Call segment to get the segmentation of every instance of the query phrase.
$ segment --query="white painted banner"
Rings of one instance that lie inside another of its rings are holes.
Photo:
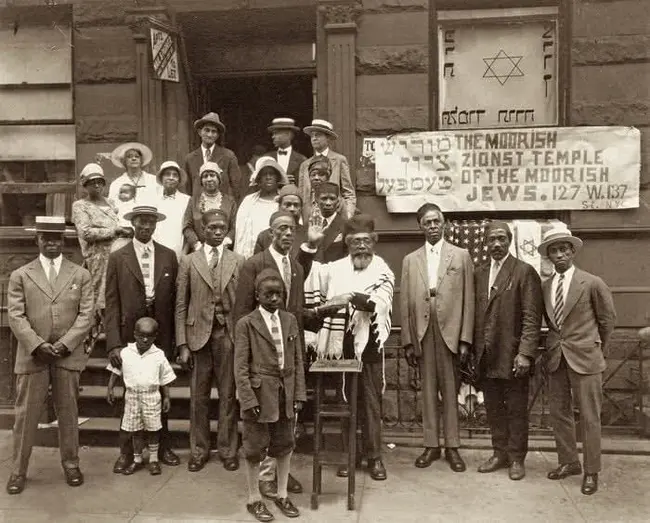
[[[577,127],[573,128],[535,128],[514,130],[448,131],[399,134],[384,138],[371,138],[364,142],[363,161],[371,165],[374,148],[376,193],[387,197],[388,212],[412,213],[425,202],[436,202],[444,211],[463,212],[493,211],[568,210],[597,210],[635,208],[639,206],[640,160],[640,132],[633,127]]]
[[[176,38],[173,34],[158,28],[150,27],[150,35],[152,54],[152,65],[154,78],[160,80],[178,82],[180,81],[179,75],[178,56]]]

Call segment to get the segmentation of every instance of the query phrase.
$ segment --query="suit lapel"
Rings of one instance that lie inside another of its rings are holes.
[[[416,251],[415,261],[422,279],[427,289],[431,287],[432,282],[428,282],[428,271],[426,253],[425,245]]]
[[[144,280],[140,266],[138,262],[134,247],[132,241],[122,250],[122,257],[124,258],[124,262],[127,267],[141,284],[144,288]]]
[[[235,258],[230,251],[224,248],[222,252],[222,257],[220,262],[221,278],[221,293],[224,294],[226,290],[227,285],[231,278],[236,264]]]
[[[155,257],[154,262],[154,289],[156,288],[160,280],[163,275],[164,266],[163,253],[158,243],[154,242],[153,241]]]
[[[267,326],[258,308],[254,310],[251,319],[251,325],[259,332],[262,337],[268,341],[273,348],[275,348],[275,343]]]
[[[341,217],[338,213],[333,222],[331,222],[325,230],[323,238],[321,245],[321,249],[324,253],[331,244],[332,244],[338,235],[341,231]]]
[[[566,301],[563,312],[563,318],[565,321],[570,312],[575,305],[583,291],[584,287],[584,279],[580,271],[576,269],[573,275],[569,288]]]
[[[447,271],[447,269],[451,262],[453,255],[453,251],[449,248],[449,244],[443,239],[442,242],[440,254],[440,259],[438,269],[438,275],[436,288],[439,288],[443,278]]]
[[[57,277],[55,283],[52,295],[52,299],[55,300],[62,291],[67,285],[76,272],[77,270],[74,264],[70,262],[65,258],[63,258],[59,272]]]
[[[493,285],[495,291],[490,294],[487,288],[489,298],[488,307],[495,297],[500,294],[505,290],[507,283],[510,279],[515,265],[515,261],[513,256],[509,255],[507,260],[506,260],[501,268]],[[489,284],[489,271],[491,267],[489,265],[488,272],[488,286]],[[493,262],[490,258],[490,264]]]
[[[300,163],[298,159],[297,153],[292,149],[292,151],[289,160],[288,167],[288,171],[298,170]]]
[[[551,301],[551,295],[552,283],[553,277],[546,280],[542,285],[543,297],[548,321],[552,323],[555,328],[557,328],[554,315],[553,308]]]
[[[53,295],[53,290],[45,273],[40,262],[39,258],[37,258],[30,263],[27,269],[27,273],[30,278],[41,290],[45,294],[51,299]]]
[[[202,249],[192,254],[192,263],[195,268],[199,274],[204,280],[212,290],[214,290],[212,278],[206,257],[203,249]]]

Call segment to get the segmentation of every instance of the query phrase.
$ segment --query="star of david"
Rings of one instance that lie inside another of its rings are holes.
[[[524,56],[509,56],[505,51],[501,50],[493,58],[482,58],[487,68],[482,78],[496,78],[499,83],[503,86],[510,78],[517,77],[523,77],[524,74],[519,65]]]
[[[536,252],[537,251],[537,247],[533,239],[525,239],[519,246],[521,250],[529,256],[533,256]]]

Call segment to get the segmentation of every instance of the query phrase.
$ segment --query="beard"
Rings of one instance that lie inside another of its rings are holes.
[[[363,270],[368,267],[372,260],[373,254],[371,253],[359,253],[351,256],[354,269],[357,270]]]

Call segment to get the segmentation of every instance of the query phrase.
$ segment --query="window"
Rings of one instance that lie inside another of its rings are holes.
[[[76,189],[75,178],[75,134],[72,86],[71,12],[69,6],[60,8],[48,7],[0,11],[0,48],[2,52],[0,63],[0,226],[22,226],[32,224],[36,215],[45,213],[69,215],[72,196]]]

